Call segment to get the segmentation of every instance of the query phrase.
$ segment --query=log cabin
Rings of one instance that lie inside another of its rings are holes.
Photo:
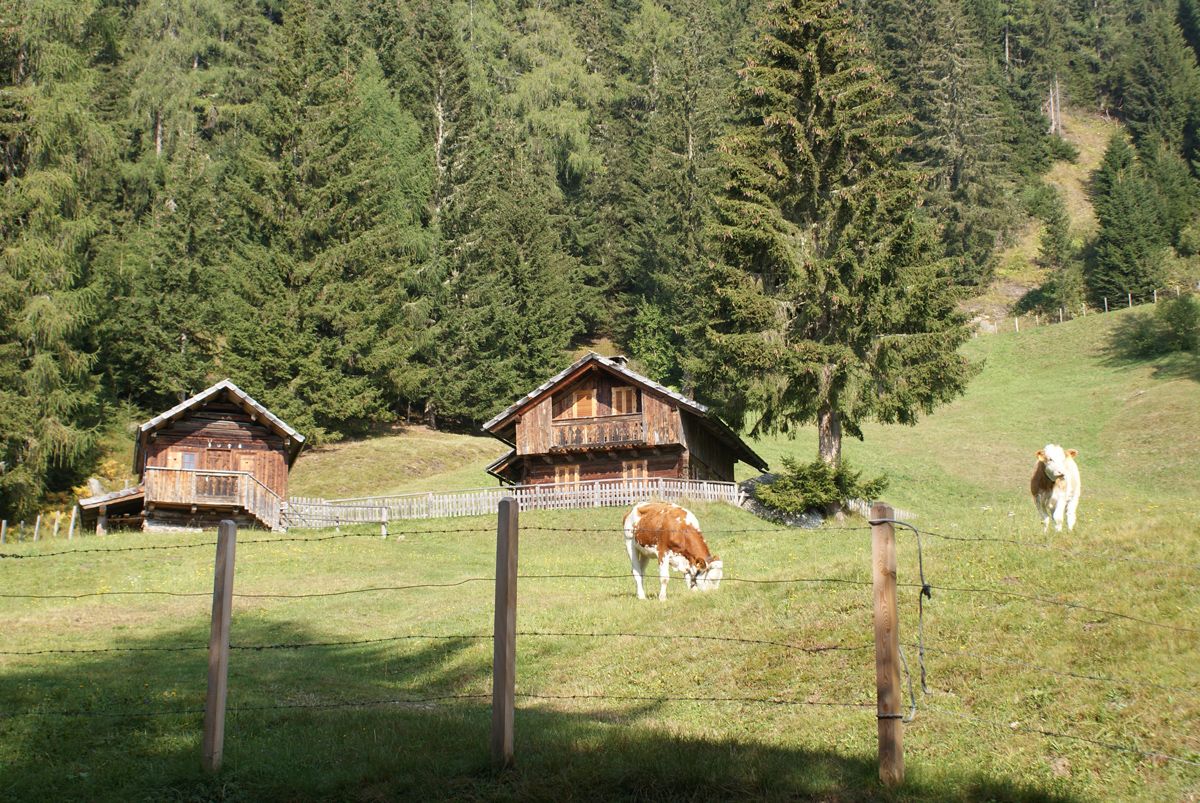
[[[282,530],[282,513],[290,470],[304,444],[305,438],[226,378],[138,427],[133,467],[140,480],[136,487],[79,500],[86,527],[94,522],[98,533],[112,526],[139,526],[144,530],[212,528],[222,519],[232,519],[241,526]]]
[[[629,369],[623,357],[606,358],[593,351],[550,379],[484,424],[482,429],[513,448],[489,466],[487,471],[506,485],[586,482],[590,480],[664,478],[733,482],[735,463],[740,460],[763,472],[768,466],[741,438],[706,406],[673,391]]]

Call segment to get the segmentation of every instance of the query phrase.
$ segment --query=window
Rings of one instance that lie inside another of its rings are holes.
[[[574,391],[572,395],[571,417],[578,418],[595,416],[595,388],[588,388]]]
[[[181,468],[185,470],[196,470],[196,458],[197,456],[195,452],[183,452],[181,455]]]
[[[637,460],[622,460],[622,477],[625,479],[645,479],[648,475],[647,459],[639,459]]]
[[[612,388],[612,414],[617,415],[633,414],[637,412],[637,400],[636,391],[633,387],[625,386],[620,386]]]
[[[578,483],[580,480],[580,473],[578,463],[573,465],[561,465],[555,467],[555,483]]]

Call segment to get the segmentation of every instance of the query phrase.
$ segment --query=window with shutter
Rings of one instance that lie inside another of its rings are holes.
[[[635,388],[627,386],[613,387],[612,408],[612,414],[617,415],[633,414],[637,412],[637,400]]]
[[[648,477],[648,468],[646,459],[637,459],[633,460],[622,460],[622,477],[625,479],[642,479]]]
[[[574,391],[572,397],[572,408],[571,417],[579,418],[584,417],[593,417],[595,414],[595,388],[588,388]]]

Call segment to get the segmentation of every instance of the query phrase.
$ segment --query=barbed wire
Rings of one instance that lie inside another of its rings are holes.
[[[1117,555],[1089,550],[1072,549],[1028,540],[988,536],[961,536],[923,530],[924,534],[938,538],[962,542],[988,542],[1005,543],[1028,548],[1062,552],[1073,557],[1081,557],[1092,558],[1109,562],[1113,561],[1151,565],[1168,566],[1200,571],[1200,564],[1178,561],[1160,560]]]
[[[1111,751],[1138,755],[1187,765],[1200,767],[1200,761],[1180,757],[1165,753],[1127,745],[1122,745],[1082,736],[1022,725],[1018,722],[1003,723],[969,714],[924,704],[923,710],[991,726],[1005,732],[1020,732],[1087,743]]]
[[[527,692],[515,692],[516,697],[553,700],[609,700],[651,702],[703,702],[746,703],[789,706],[845,707],[856,708],[868,708],[876,706],[874,702],[815,701],[773,698],[717,696],[671,696],[592,694],[550,694]]]
[[[859,651],[873,648],[873,644],[850,646],[838,644],[805,645],[765,639],[755,639],[727,636],[617,632],[569,632],[517,631],[517,637],[641,638],[660,640],[691,640],[761,645],[813,653],[840,651]],[[255,651],[282,650],[324,647],[357,646],[409,640],[490,640],[494,634],[407,634],[365,639],[257,644],[230,644],[230,650]],[[107,647],[103,648],[60,648],[23,651],[0,651],[0,655],[27,656],[50,654],[81,654],[127,652],[180,652],[208,650],[208,644],[191,645]]]
[[[1052,669],[1025,661],[995,657],[964,649],[947,649],[927,646],[926,650],[942,655],[967,657],[986,663],[1015,667],[1038,673],[1131,687],[1142,686],[1200,696],[1200,688],[1165,684],[1149,681]]]
[[[1115,611],[1089,606],[1078,602],[1058,600],[1046,597],[988,588],[930,585],[930,588],[941,591],[973,593],[986,594],[1021,599],[1109,616],[1136,622],[1158,628],[1190,633],[1200,633],[1200,629],[1178,625],[1174,625],[1147,619]],[[897,586],[921,588],[918,584],[906,583],[898,583]]]
[[[24,554],[12,553],[0,553],[0,559],[32,559],[91,554],[113,553],[200,548],[215,548],[215,540],[180,544],[167,544],[86,549],[76,549]],[[386,540],[381,534],[353,532],[314,537],[287,537],[238,540],[236,546],[270,545],[294,543],[309,544],[344,539],[353,539]],[[467,528],[424,530],[389,530],[387,538],[414,535],[441,534],[493,534],[492,528],[471,527]],[[363,526],[375,526],[377,523],[363,523]]]

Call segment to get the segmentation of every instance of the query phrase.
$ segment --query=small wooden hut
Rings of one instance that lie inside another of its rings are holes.
[[[592,352],[550,379],[486,423],[482,429],[514,448],[488,467],[489,473],[508,484],[574,483],[610,479],[669,478],[733,482],[735,463],[740,460],[762,471],[768,466],[733,430],[704,405],[675,392],[629,369],[622,357],[607,358]]]
[[[112,525],[139,525],[144,529],[211,528],[222,519],[232,519],[242,525],[282,530],[282,510],[287,496],[288,474],[303,446],[305,438],[226,378],[138,427],[133,466],[141,481],[137,487],[79,500],[86,527],[94,521],[99,532]]]

